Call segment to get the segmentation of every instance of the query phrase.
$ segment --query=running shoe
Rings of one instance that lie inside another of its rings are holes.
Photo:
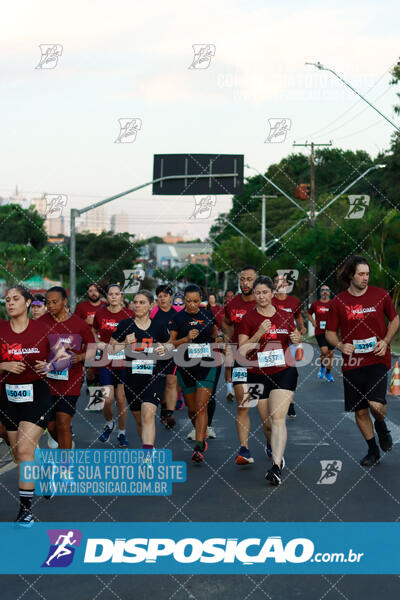
[[[148,450],[143,460],[143,463],[147,465],[152,465],[153,463],[153,455],[151,451],[149,450]]]
[[[379,450],[375,451],[371,451],[369,450],[366,456],[362,459],[360,461],[361,466],[370,467],[375,465],[379,463],[380,459],[380,455]]]
[[[282,471],[285,467],[286,463],[284,456],[283,455],[281,462],[280,470]]]
[[[326,375],[326,380],[331,383],[334,382],[334,379],[330,372],[327,372]]]
[[[160,420],[161,424],[166,425],[167,419],[167,412],[168,412],[166,408],[162,408],[161,411],[160,416]]]
[[[48,443],[48,448],[53,449],[54,449],[58,448],[58,444],[56,440],[52,437],[48,430],[46,428],[46,433],[48,438],[47,445]]]
[[[32,513],[31,509],[29,509],[23,506],[21,506],[17,517],[15,521],[16,522],[21,525],[26,527],[30,527],[34,522],[33,514]]]
[[[216,435],[215,431],[212,426],[207,426],[207,437],[211,439],[216,439]]]
[[[233,402],[234,396],[235,395],[231,392],[228,392],[226,398],[228,402]]]
[[[111,428],[107,423],[104,427],[104,429],[102,433],[99,437],[98,440],[104,443],[107,442],[115,426],[115,423],[114,420]]]
[[[187,434],[187,439],[192,440],[192,441],[195,440],[196,433],[194,427],[188,435]]]
[[[249,449],[244,446],[241,446],[239,450],[238,456],[236,457],[236,461],[235,461],[237,465],[245,465],[254,463],[254,459],[251,456]]]
[[[287,413],[289,417],[294,418],[296,417],[296,413],[294,404],[292,403],[290,403],[288,411],[288,413]]]
[[[172,428],[176,425],[176,421],[174,417],[173,411],[169,410],[167,412],[166,422],[165,425],[166,429],[174,429]]]
[[[272,458],[272,450],[271,446],[268,441],[267,443],[264,447],[265,452],[268,458]]]
[[[275,464],[273,464],[271,468],[264,477],[273,485],[280,485],[282,480],[281,475],[281,469]]]
[[[196,442],[192,455],[192,462],[196,463],[200,463],[202,462],[204,458],[204,454],[203,453],[207,451],[208,445],[206,440],[202,441],[204,442]]]
[[[379,440],[379,444],[382,450],[385,452],[391,451],[393,446],[393,442],[392,437],[390,434],[390,430],[387,429],[386,421],[375,421],[375,429],[377,433]]]
[[[119,446],[119,447],[125,449],[129,447],[129,445],[125,434],[121,433],[119,434],[118,434],[117,438]]]
[[[319,371],[318,378],[322,380],[324,379],[326,371],[326,368],[322,366],[321,366]]]
[[[204,458],[203,454],[199,451],[198,450],[194,450],[192,454],[192,462],[198,464],[202,463]]]

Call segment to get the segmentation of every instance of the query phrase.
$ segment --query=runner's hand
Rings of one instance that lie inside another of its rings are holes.
[[[18,361],[12,361],[14,362],[3,363],[2,369],[9,372],[16,374],[19,374],[23,372],[26,368],[26,367],[25,363]]]
[[[195,329],[191,329],[189,332],[187,338],[188,336],[189,340],[194,340],[199,334],[199,330]]]
[[[268,332],[270,329],[272,324],[270,320],[269,319],[265,319],[260,325],[257,332],[261,334],[261,336]]]
[[[35,372],[41,374],[49,372],[51,370],[51,366],[45,361],[36,361],[34,367]]]
[[[94,319],[94,315],[89,315],[88,317],[87,315],[86,321],[89,326],[92,326],[93,324]]]
[[[383,340],[379,340],[375,345],[373,349],[373,352],[376,356],[381,357],[385,356],[387,350],[388,344]]]
[[[106,344],[104,342],[100,341],[97,344],[97,348],[101,350],[104,350],[106,346]]]
[[[301,335],[305,335],[307,332],[307,330],[305,326],[303,326],[300,331]]]
[[[353,344],[345,343],[347,344],[342,344],[341,353],[349,356],[354,353],[355,348]]]
[[[161,344],[159,344],[156,348],[156,353],[161,356],[166,354],[165,347]]]
[[[135,333],[134,333],[127,335],[125,339],[125,342],[130,345],[131,344],[135,344],[137,340],[136,339]]]
[[[294,344],[298,344],[300,343],[302,339],[299,331],[297,329],[289,334],[289,337],[292,343]]]

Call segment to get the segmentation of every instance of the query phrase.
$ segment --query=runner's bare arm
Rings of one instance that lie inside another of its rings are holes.
[[[225,315],[222,320],[221,327],[225,337],[225,339],[228,343],[232,338],[234,329],[233,324],[229,318]]]
[[[314,328],[316,328],[316,321],[313,317],[309,312],[307,312],[307,316],[309,321],[310,321]]]
[[[337,349],[344,354],[351,355],[354,351],[354,346],[351,344],[343,344],[339,339],[337,332],[330,330],[326,330],[325,335],[326,339],[330,345],[334,346]]]
[[[380,357],[385,355],[388,346],[393,337],[397,331],[399,327],[399,316],[397,315],[393,320],[389,322],[387,332],[383,339],[377,342],[374,347],[373,351],[376,356]]]

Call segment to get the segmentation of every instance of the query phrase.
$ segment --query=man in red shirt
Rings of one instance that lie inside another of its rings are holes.
[[[306,330],[301,312],[301,305],[299,299],[292,295],[287,295],[287,281],[285,275],[275,275],[274,280],[275,292],[272,301],[273,306],[293,315],[294,321],[301,335],[305,334]],[[289,407],[288,416],[294,418],[296,417],[296,413],[294,403],[294,395]]]
[[[253,288],[254,282],[257,276],[257,272],[255,268],[251,266],[245,266],[240,273],[239,278],[239,283],[241,294],[237,294],[234,298],[225,305],[225,315],[222,321],[222,329],[224,333],[224,341],[235,345],[236,350],[238,343],[239,328],[245,314],[249,311],[254,310],[256,303],[253,293]],[[241,406],[242,400],[241,396],[236,394],[237,390],[235,385],[235,394],[238,405],[236,419],[236,424],[241,448],[247,449],[248,455],[247,463],[253,463],[254,459],[250,455],[248,448],[248,440],[250,428],[249,407],[245,407]],[[232,358],[232,351],[229,344],[225,359]],[[236,460],[237,464],[244,464],[238,461],[239,456]]]
[[[91,328],[93,325],[94,316],[97,310],[103,306],[103,304],[100,287],[95,283],[90,283],[87,289],[87,295],[89,300],[81,302],[77,305],[74,312],[78,316],[85,321]]]
[[[341,350],[343,357],[342,365],[345,402],[345,411],[355,412],[355,420],[368,446],[367,455],[359,462],[363,466],[373,466],[379,462],[380,454],[374,435],[374,429],[370,414],[374,417],[376,431],[381,449],[385,452],[392,450],[392,438],[385,422],[386,406],[387,373],[391,365],[390,342],[399,327],[399,317],[389,295],[384,289],[368,285],[370,271],[368,262],[361,256],[353,256],[348,259],[339,273],[340,279],[348,285],[347,289],[334,298],[330,306],[326,331],[327,342]],[[340,328],[341,341],[337,334]],[[387,326],[385,316],[389,322]]]
[[[334,352],[334,347],[329,344],[328,343],[325,336],[326,325],[329,311],[329,307],[331,303],[330,296],[331,292],[329,286],[323,284],[320,289],[321,299],[313,302],[310,306],[307,313],[308,318],[315,329],[315,336],[320,349],[320,370],[318,376],[322,381],[326,377],[327,381],[334,382],[331,372]]]

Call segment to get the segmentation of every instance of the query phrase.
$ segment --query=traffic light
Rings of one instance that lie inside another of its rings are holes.
[[[295,197],[302,200],[305,200],[309,199],[310,189],[310,185],[305,183],[301,183],[296,186],[295,191]]]

